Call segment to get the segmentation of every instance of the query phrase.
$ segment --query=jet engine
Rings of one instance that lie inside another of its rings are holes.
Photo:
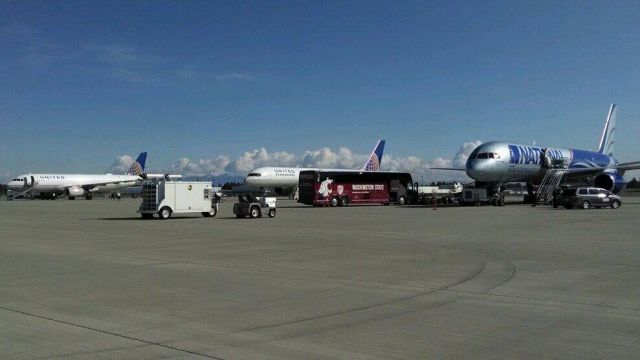
[[[75,198],[75,197],[84,195],[85,192],[83,188],[75,186],[71,186],[73,187],[68,187],[66,190],[66,192],[69,198]]]
[[[599,188],[603,188],[612,192],[613,193],[618,193],[622,191],[626,187],[626,183],[623,178],[623,177],[616,173],[601,173],[595,177],[593,182],[594,186]]]

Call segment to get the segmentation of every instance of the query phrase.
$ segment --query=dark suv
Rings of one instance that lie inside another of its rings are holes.
[[[571,188],[563,190],[560,198],[560,202],[565,208],[570,209],[576,206],[584,209],[588,209],[592,207],[599,208],[606,206],[610,206],[611,208],[616,209],[622,205],[621,198],[605,189],[589,187],[579,187],[575,188]]]

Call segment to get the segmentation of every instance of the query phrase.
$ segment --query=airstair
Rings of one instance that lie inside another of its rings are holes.
[[[553,194],[559,187],[563,177],[567,170],[568,159],[552,159],[548,164],[544,177],[536,192],[536,198],[533,205],[542,204],[548,204],[552,202],[553,198]]]
[[[20,199],[32,199],[34,198],[33,191],[34,186],[31,186],[24,189],[20,192],[16,194],[13,193],[15,192],[8,192],[7,197],[9,200]]]

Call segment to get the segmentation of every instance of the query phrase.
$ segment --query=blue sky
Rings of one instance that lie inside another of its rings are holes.
[[[453,160],[466,142],[500,140],[591,149],[596,145],[610,102],[619,104],[616,156],[622,161],[640,160],[640,69],[640,3],[631,1],[505,2],[380,2],[278,1],[260,2],[166,1],[104,2],[0,1],[0,123],[2,127],[0,178],[27,172],[105,172],[123,155],[135,156],[139,151],[148,150],[151,168],[198,172],[244,171],[253,165],[332,161],[339,164],[359,166],[379,137],[387,140],[384,163],[419,173],[429,164],[445,164]]]

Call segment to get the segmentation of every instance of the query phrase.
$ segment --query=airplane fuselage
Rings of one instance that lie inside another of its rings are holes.
[[[100,183],[101,185],[95,186],[90,189],[91,192],[102,191],[113,191],[136,185],[139,181],[140,177],[136,175],[115,175],[109,174],[101,175],[79,174],[24,174],[11,181],[7,184],[8,190],[17,191],[32,188],[34,192],[45,193],[58,193],[62,194],[67,189],[73,187],[81,187],[89,183],[96,184]]]
[[[321,170],[326,171],[350,171],[359,172],[365,170],[345,169],[331,169],[309,168],[270,167],[262,167],[251,171],[245,179],[244,184],[249,187],[259,189],[292,188],[298,185],[300,171],[312,170],[317,171]]]
[[[542,147],[497,141],[481,144],[470,154],[465,167],[467,175],[476,181],[498,185],[510,182],[522,182],[535,183],[541,180],[546,170],[542,162]],[[613,157],[597,152],[566,148],[546,148],[548,157],[553,160],[563,159],[568,169],[606,168],[619,164]],[[615,169],[602,171],[610,175],[623,175],[616,173]]]

